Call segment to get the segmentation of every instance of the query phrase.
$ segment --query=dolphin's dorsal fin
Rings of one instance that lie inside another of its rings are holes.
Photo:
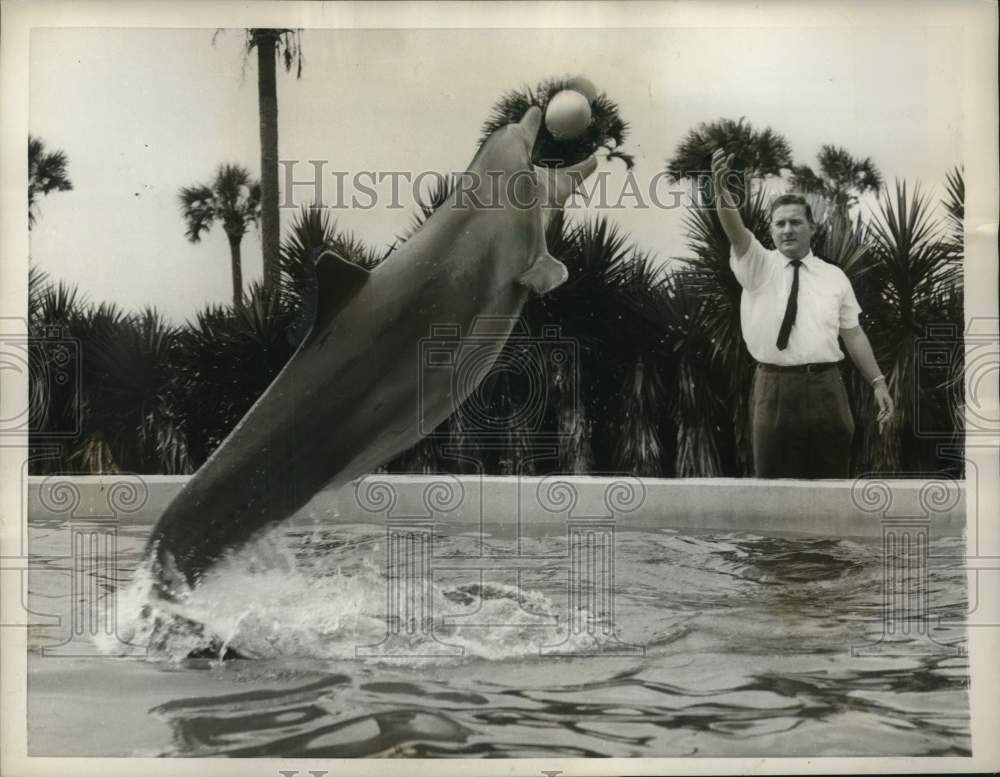
[[[293,346],[300,344],[336,315],[339,311],[368,280],[370,272],[359,266],[346,261],[330,249],[318,248],[312,251],[311,258],[306,262],[309,281],[303,296],[303,303],[298,322],[289,330],[288,339]]]
[[[529,287],[539,295],[545,294],[553,290],[565,282],[569,275],[567,267],[561,262],[546,252],[539,255],[531,267],[518,278],[518,282]]]
[[[317,303],[314,326],[327,322],[347,303],[370,278],[370,272],[359,265],[349,262],[328,248],[320,254],[316,261]]]

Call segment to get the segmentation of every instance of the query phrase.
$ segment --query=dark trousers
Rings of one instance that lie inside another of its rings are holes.
[[[755,475],[762,478],[845,478],[849,476],[849,455],[854,426],[845,388],[838,368],[833,367],[814,372],[794,371],[776,371],[765,365],[758,365],[754,379],[750,405]]]

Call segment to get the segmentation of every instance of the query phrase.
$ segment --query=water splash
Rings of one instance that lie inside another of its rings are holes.
[[[182,592],[174,602],[155,597],[149,567],[139,568],[129,586],[117,594],[125,641],[148,646],[153,660],[179,661],[192,656],[224,657],[228,650],[246,658],[313,658],[327,660],[357,659],[361,649],[383,642],[387,632],[387,578],[378,543],[371,537],[346,536],[333,544],[319,532],[302,536],[296,544],[267,537],[211,569],[193,590]],[[437,660],[476,659],[499,661],[539,655],[540,650],[554,643],[582,651],[592,646],[588,634],[568,634],[562,623],[566,616],[545,593],[505,583],[486,580],[480,583],[455,585],[433,582],[429,612],[434,613],[433,639],[455,648],[455,655]],[[428,658],[420,643],[429,637],[418,630],[413,636],[413,656],[367,656],[365,660],[425,664]],[[103,651],[112,654],[121,647],[117,639],[98,642]],[[579,619],[594,621],[598,618],[583,609]]]

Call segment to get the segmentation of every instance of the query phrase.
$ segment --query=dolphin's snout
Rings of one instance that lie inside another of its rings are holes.
[[[542,123],[542,112],[539,106],[531,106],[525,113],[520,120],[519,125],[525,133],[528,145],[529,153],[533,147]]]

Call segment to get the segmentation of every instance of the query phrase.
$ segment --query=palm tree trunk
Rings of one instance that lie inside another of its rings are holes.
[[[242,236],[232,235],[227,235],[229,243],[231,256],[231,265],[233,304],[234,308],[241,308],[243,304],[242,288],[243,284],[242,277],[241,258],[240,245]]]
[[[260,120],[261,171],[261,230],[263,261],[263,278],[265,291],[277,291],[279,279],[279,240],[280,236],[278,174],[278,109],[276,89],[276,37],[267,30],[261,30],[257,33],[259,114]]]

